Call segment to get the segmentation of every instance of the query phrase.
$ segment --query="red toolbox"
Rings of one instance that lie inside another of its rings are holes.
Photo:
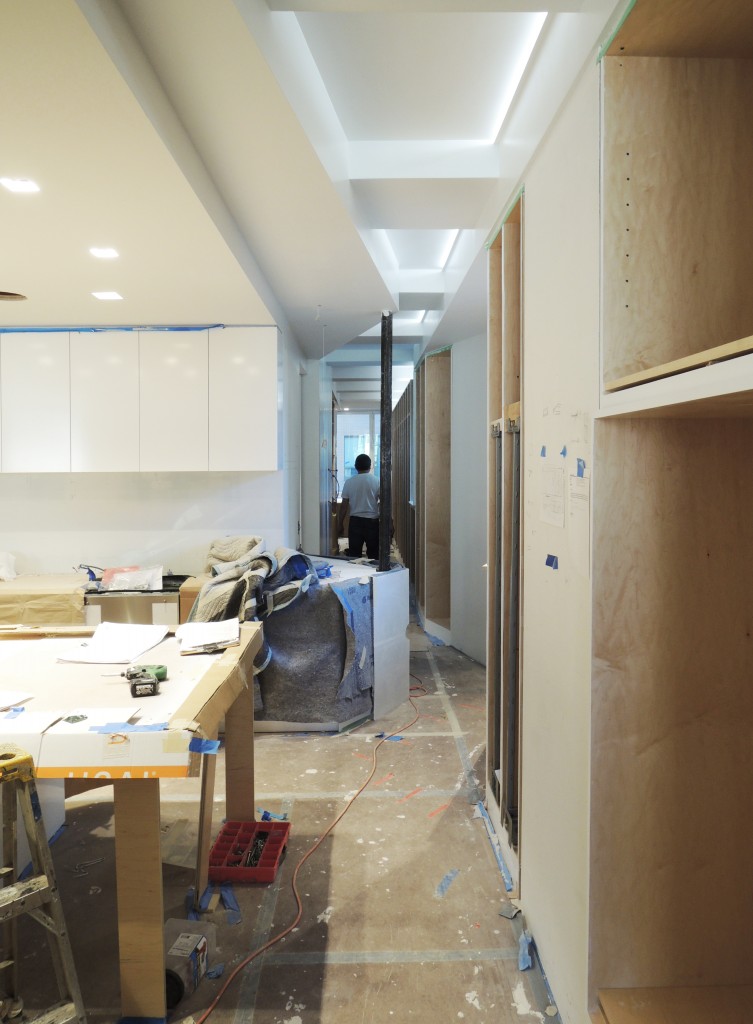
[[[270,882],[274,880],[288,841],[290,822],[265,822],[225,821],[210,853],[208,878],[212,882]]]

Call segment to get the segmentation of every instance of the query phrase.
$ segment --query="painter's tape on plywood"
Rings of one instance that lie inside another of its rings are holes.
[[[748,283],[753,261],[753,195],[747,170],[753,165],[753,134],[744,130],[753,93],[753,61],[677,60],[608,57],[604,62],[604,381],[611,381],[753,334],[753,292]]]

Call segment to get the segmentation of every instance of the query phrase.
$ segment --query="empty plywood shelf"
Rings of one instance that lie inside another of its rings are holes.
[[[749,1024],[753,1005],[753,986],[738,986],[608,989],[599,992],[600,1007],[607,1024],[722,1024]]]

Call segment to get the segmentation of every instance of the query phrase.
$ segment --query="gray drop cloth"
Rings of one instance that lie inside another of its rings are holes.
[[[263,708],[255,716],[260,720],[297,723],[347,722],[371,714],[373,679],[372,599],[370,585],[351,582],[311,587],[294,603],[264,620],[265,641],[271,654],[267,667],[258,675]]]

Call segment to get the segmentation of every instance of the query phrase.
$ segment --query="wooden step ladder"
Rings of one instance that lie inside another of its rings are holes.
[[[0,789],[2,793],[2,863],[0,867],[0,1021],[19,1016],[24,1008],[18,989],[18,945],[17,918],[26,913],[45,927],[61,1001],[30,1020],[25,1016],[25,1024],[66,1024],[73,1021],[86,1024],[86,1017],[79,987],[36,787],[33,761],[30,755],[14,744],[2,742],[0,746]],[[20,806],[32,861],[32,874],[22,881],[18,880],[16,858],[17,810]]]

